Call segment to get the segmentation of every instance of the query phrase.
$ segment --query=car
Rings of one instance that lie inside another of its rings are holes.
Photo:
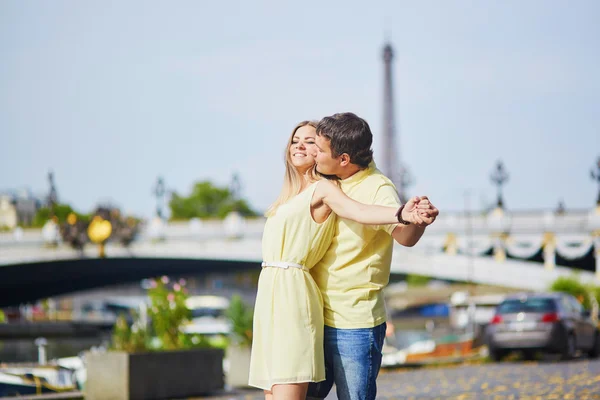
[[[486,330],[486,336],[490,357],[496,361],[501,359],[510,352],[517,350],[523,352],[526,359],[532,359],[537,351],[547,353],[559,353],[563,359],[570,359],[574,357],[577,351],[581,351],[596,359],[600,353],[600,333],[597,322],[593,321],[590,315],[574,297],[565,293],[525,293],[507,296],[496,308],[494,316]]]

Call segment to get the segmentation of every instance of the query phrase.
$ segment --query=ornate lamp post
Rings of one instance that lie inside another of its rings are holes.
[[[544,266],[547,270],[552,270],[555,268],[556,258],[556,238],[555,240],[556,215],[559,211],[555,212],[546,212],[543,217],[544,236],[542,243]]]
[[[237,239],[242,237],[245,224],[245,220],[241,213],[238,210],[238,202],[240,198],[241,188],[241,183],[237,173],[233,175],[229,190],[230,190],[233,204],[233,209],[226,217],[223,222],[226,235],[230,238]]]
[[[497,200],[496,209],[491,212],[488,216],[488,225],[491,230],[494,241],[494,258],[499,262],[504,262],[506,258],[505,242],[507,238],[510,222],[504,212],[504,204],[502,192],[502,188],[509,178],[508,174],[504,167],[503,163],[499,160],[496,164],[495,170],[491,173],[490,178],[493,183],[497,186]]]
[[[234,203],[235,208],[236,204],[240,197],[241,191],[241,182],[238,174],[234,173],[232,177],[232,182],[231,180],[229,191],[230,189],[232,199]]]
[[[600,208],[600,157],[598,157],[597,162],[595,167],[596,171],[592,168],[590,172],[591,174],[591,178],[596,181],[598,182],[598,196],[596,202],[596,206]]]
[[[55,184],[54,178],[54,174],[51,170],[48,174],[48,181],[50,188],[49,193],[47,197],[47,205],[50,210],[50,218],[54,217],[55,213],[55,207],[58,202],[58,196]]]
[[[490,176],[491,181],[497,186],[498,193],[497,196],[497,208],[504,209],[504,203],[502,193],[502,186],[509,180],[509,176],[503,165],[502,161],[498,161],[496,165],[496,169],[492,173]]]
[[[399,194],[401,203],[406,203],[408,197],[406,193],[406,188],[413,185],[414,181],[413,177],[407,167],[400,165],[399,168],[399,172],[396,181],[401,185],[401,190],[399,190]]]
[[[166,191],[163,177],[158,177],[155,187],[153,192],[157,200],[156,214],[162,221],[163,217],[163,208],[164,198]]]
[[[54,215],[46,222],[42,228],[42,236],[46,245],[53,247],[57,246],[60,238],[58,220]]]
[[[103,219],[100,215],[96,215],[92,220],[89,225],[87,230],[88,236],[92,242],[99,245],[99,257],[104,258],[105,256],[105,244],[108,239],[112,233],[112,225],[109,220]]]
[[[596,272],[596,276],[600,281],[600,157],[598,157],[595,168],[596,168],[596,172],[592,167],[590,174],[592,179],[598,182],[598,187],[599,187],[595,210],[591,211],[588,217],[588,226],[591,232],[594,242],[596,264],[595,268]]]

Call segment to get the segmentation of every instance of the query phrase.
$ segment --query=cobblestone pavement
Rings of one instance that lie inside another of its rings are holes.
[[[393,370],[382,371],[378,379],[378,400],[407,399],[453,399],[468,400],[491,399],[527,399],[536,400],[569,399],[577,400],[600,399],[600,361],[582,359],[566,362],[509,362],[472,365],[438,367],[425,369]],[[253,400],[264,399],[260,391],[244,391],[240,393],[202,398],[206,400]],[[333,392],[326,400],[338,399]]]

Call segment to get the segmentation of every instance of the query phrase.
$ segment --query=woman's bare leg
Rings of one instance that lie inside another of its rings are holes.
[[[273,395],[272,391],[264,390],[265,400],[273,400]]]
[[[308,387],[308,383],[297,383],[293,384],[283,384],[273,385],[272,390],[273,400],[305,400]]]

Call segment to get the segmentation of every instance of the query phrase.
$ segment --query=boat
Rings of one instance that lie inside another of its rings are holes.
[[[56,393],[74,391],[79,390],[73,370],[56,365],[4,365],[0,367],[0,397],[6,397],[24,395],[36,395],[48,393]]]
[[[186,305],[191,313],[191,321],[180,329],[187,334],[216,335],[228,335],[231,331],[231,324],[225,314],[230,302],[226,297],[218,296],[202,295],[204,296],[191,296],[186,301]]]

